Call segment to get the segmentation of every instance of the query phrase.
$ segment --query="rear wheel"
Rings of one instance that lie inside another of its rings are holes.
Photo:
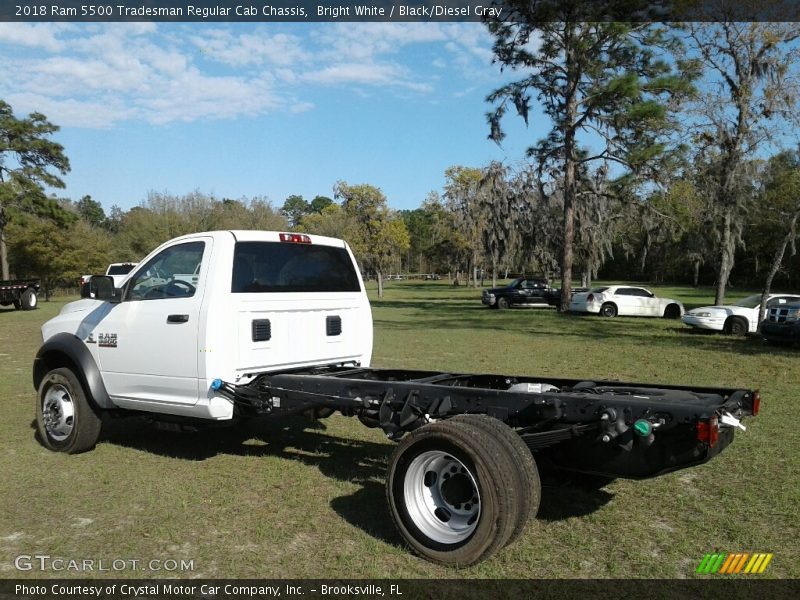
[[[74,373],[69,368],[59,368],[48,372],[39,386],[37,405],[37,428],[43,444],[50,450],[72,454],[78,453],[91,449],[97,442],[101,428],[101,420],[89,403],[82,387]]]
[[[602,305],[599,314],[604,317],[612,318],[617,316],[618,312],[615,304],[608,302]]]
[[[498,309],[506,309],[510,307],[510,304],[508,299],[504,297],[501,297],[497,299],[497,304],[496,304]]]
[[[402,440],[390,458],[386,487],[386,493],[391,515],[400,534],[416,553],[431,561],[447,565],[469,566],[490,557],[508,541],[519,519],[518,495],[508,483],[515,481],[514,465],[505,446],[481,428],[460,420],[450,420],[426,425],[414,431]]]
[[[517,433],[504,423],[497,419],[486,415],[460,415],[453,417],[450,421],[461,421],[486,432],[489,436],[493,437],[505,447],[507,457],[515,467],[513,471],[515,478],[508,483],[516,492],[519,509],[516,523],[505,545],[511,545],[523,532],[528,521],[536,515],[539,505],[541,493],[541,485],[538,470],[530,450]]]
[[[730,317],[726,322],[723,329],[724,333],[736,336],[744,336],[748,331],[748,323],[743,317]]]
[[[23,310],[32,310],[38,307],[38,300],[36,292],[34,288],[28,288],[23,293],[20,299],[20,305]]]

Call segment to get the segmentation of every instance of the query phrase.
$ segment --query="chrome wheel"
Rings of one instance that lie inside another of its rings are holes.
[[[425,536],[439,543],[446,544],[456,544],[469,538],[477,527],[480,514],[480,496],[475,478],[469,470],[461,461],[442,451],[426,451],[414,458],[408,468],[404,481],[404,498],[409,517]]]
[[[48,389],[42,402],[42,415],[44,426],[48,436],[59,442],[67,439],[72,432],[75,418],[75,408],[72,397],[66,387],[56,383]]]

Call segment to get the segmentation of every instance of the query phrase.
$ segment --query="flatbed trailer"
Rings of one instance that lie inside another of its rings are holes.
[[[0,282],[0,306],[8,306],[13,305],[16,309],[29,310],[35,309],[38,305],[38,296],[40,285],[39,280],[6,280]]]

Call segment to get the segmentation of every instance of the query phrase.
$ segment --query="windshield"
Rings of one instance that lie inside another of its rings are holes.
[[[600,287],[596,288],[592,288],[589,292],[590,293],[594,293],[599,294],[604,292],[609,289],[607,288],[609,287]]]
[[[747,308],[755,308],[759,306],[761,301],[761,294],[755,294],[747,297],[735,303],[734,306],[742,307]]]

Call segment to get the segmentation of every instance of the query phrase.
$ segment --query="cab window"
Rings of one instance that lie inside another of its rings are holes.
[[[196,289],[192,282],[193,275],[200,272],[205,242],[198,241],[179,244],[166,248],[153,257],[132,276],[126,288],[125,300],[144,300],[186,297],[195,295]]]

